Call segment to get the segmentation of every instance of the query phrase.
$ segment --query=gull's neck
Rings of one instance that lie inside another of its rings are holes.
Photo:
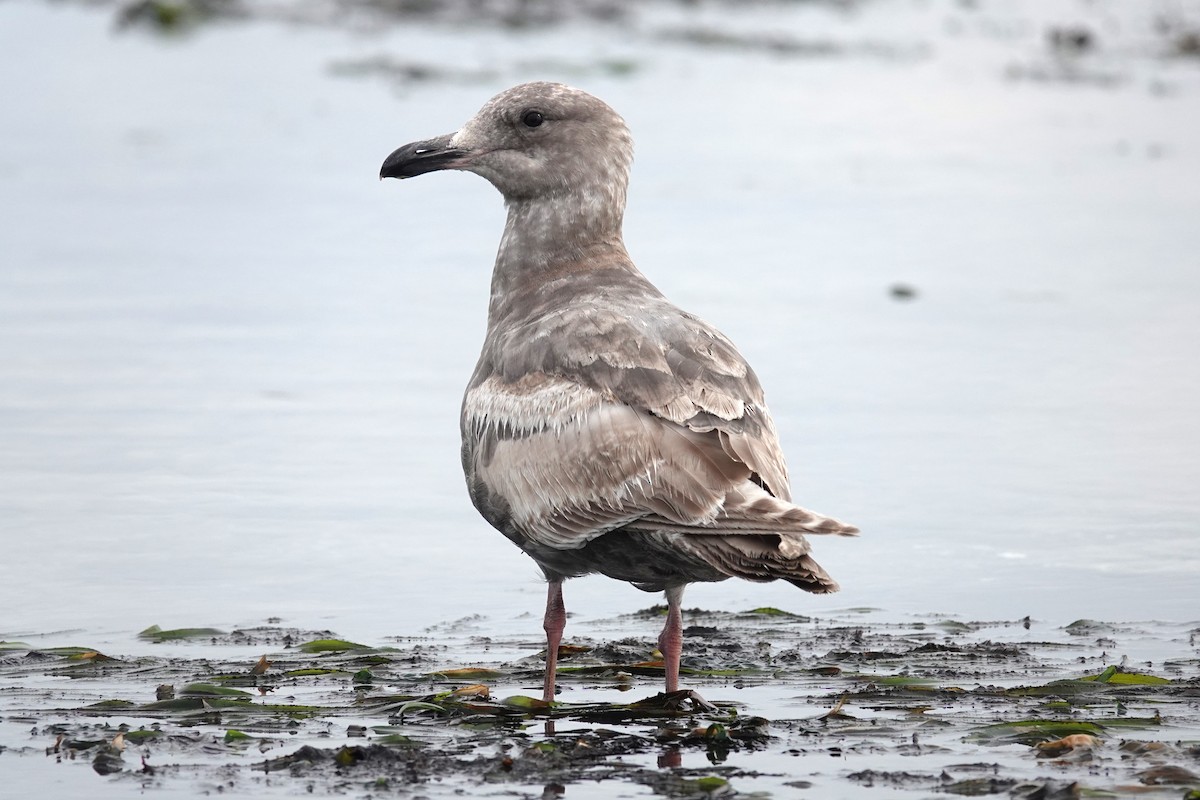
[[[641,277],[629,257],[622,239],[622,223],[625,204],[625,186],[621,182],[587,191],[576,191],[552,196],[506,200],[507,219],[494,267],[489,308],[489,327],[529,306],[521,300],[533,298],[540,288],[567,275],[619,270]]]

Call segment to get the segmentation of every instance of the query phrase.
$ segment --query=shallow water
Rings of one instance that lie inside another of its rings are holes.
[[[463,492],[457,457],[458,400],[481,341],[488,273],[504,212],[493,190],[474,176],[450,174],[379,184],[377,166],[396,145],[454,129],[499,88],[529,78],[561,78],[600,94],[628,118],[638,143],[626,239],[641,268],[676,302],[714,322],[740,345],[765,384],[802,503],[860,525],[862,539],[814,543],[820,559],[845,588],[833,598],[811,598],[786,587],[729,583],[691,588],[687,604],[729,610],[771,605],[818,616],[869,606],[901,619],[932,612],[990,619],[1194,620],[1200,608],[1200,359],[1200,148],[1200,60],[1170,56],[1157,14],[1197,26],[1195,4],[865,4],[840,11],[821,4],[649,8],[627,26],[574,22],[519,31],[478,26],[222,22],[176,38],[113,29],[113,8],[0,3],[0,60],[9,80],[0,128],[0,532],[4,544],[0,639],[50,638],[133,653],[143,626],[255,625],[270,617],[372,643],[478,613],[489,633],[537,637],[543,590],[531,563],[477,519]],[[626,586],[590,578],[568,585],[567,604],[579,622],[643,608],[650,598]],[[1096,31],[1100,46],[1078,58],[1052,54],[1045,35],[1050,25],[1079,22]],[[466,70],[442,80],[398,82],[368,69],[380,58]],[[760,32],[834,45],[830,53],[762,47]],[[747,36],[696,44],[699,27]],[[888,293],[897,282],[917,289],[906,303]]]

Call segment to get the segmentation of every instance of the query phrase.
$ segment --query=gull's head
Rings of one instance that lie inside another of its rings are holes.
[[[388,156],[381,169],[380,177],[406,178],[438,170],[450,169],[470,171],[487,179],[511,202],[600,192],[623,203],[632,157],[632,139],[624,121],[608,104],[585,92],[559,83],[537,82],[515,86],[490,99],[471,120],[454,133],[405,145]]]

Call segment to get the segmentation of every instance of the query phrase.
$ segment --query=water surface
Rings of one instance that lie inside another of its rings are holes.
[[[137,650],[132,634],[147,625],[252,625],[270,617],[371,642],[480,612],[494,632],[538,632],[543,590],[532,564],[475,516],[465,496],[457,458],[458,401],[482,339],[488,273],[504,215],[498,195],[474,175],[442,174],[380,185],[377,166],[396,145],[455,129],[498,89],[528,78],[562,79],[596,92],[625,115],[639,143],[625,234],[638,265],[676,302],[715,323],[737,342],[764,381],[802,503],[860,525],[862,539],[815,542],[818,556],[845,589],[831,598],[812,598],[787,587],[733,583],[693,587],[687,604],[728,610],[772,605],[818,616],[851,606],[990,619],[1194,619],[1200,606],[1200,359],[1200,102],[1200,60],[1173,56],[1155,15],[1196,23],[1191,5],[1079,4],[769,4],[754,8],[653,6],[625,25],[574,22],[513,32],[484,25],[218,23],[179,37],[113,29],[113,9],[11,2],[0,5],[0,59],[8,81],[0,127],[0,610],[0,639],[54,633]],[[568,585],[567,606],[583,620],[645,607],[653,599],[615,582],[589,578]],[[1078,57],[1053,52],[1046,33],[1062,23],[1087,25],[1100,44]],[[399,81],[368,66],[394,62],[442,66],[447,79]],[[764,46],[765,40],[829,45],[807,49]],[[917,289],[909,302],[890,295],[897,282]]]

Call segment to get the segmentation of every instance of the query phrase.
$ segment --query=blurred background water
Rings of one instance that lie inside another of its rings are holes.
[[[480,613],[486,630],[539,632],[543,589],[533,564],[474,514],[458,465],[458,402],[482,340],[490,266],[504,217],[500,196],[476,176],[452,173],[379,184],[378,165],[397,145],[454,130],[496,91],[526,79],[561,79],[600,95],[628,119],[638,144],[625,237],[637,263],[668,296],[732,336],[764,381],[802,503],[860,525],[860,540],[816,540],[817,557],[843,585],[842,594],[816,599],[783,585],[695,585],[685,605],[734,609],[771,605],[817,616],[848,607],[990,619],[1198,619],[1200,609],[1200,6],[1184,2],[858,2],[471,4],[76,4],[7,0],[0,13],[0,639],[71,629],[93,644],[149,626],[254,625],[269,617],[369,641]],[[634,610],[658,599],[603,578],[569,583],[567,608],[585,620]]]

